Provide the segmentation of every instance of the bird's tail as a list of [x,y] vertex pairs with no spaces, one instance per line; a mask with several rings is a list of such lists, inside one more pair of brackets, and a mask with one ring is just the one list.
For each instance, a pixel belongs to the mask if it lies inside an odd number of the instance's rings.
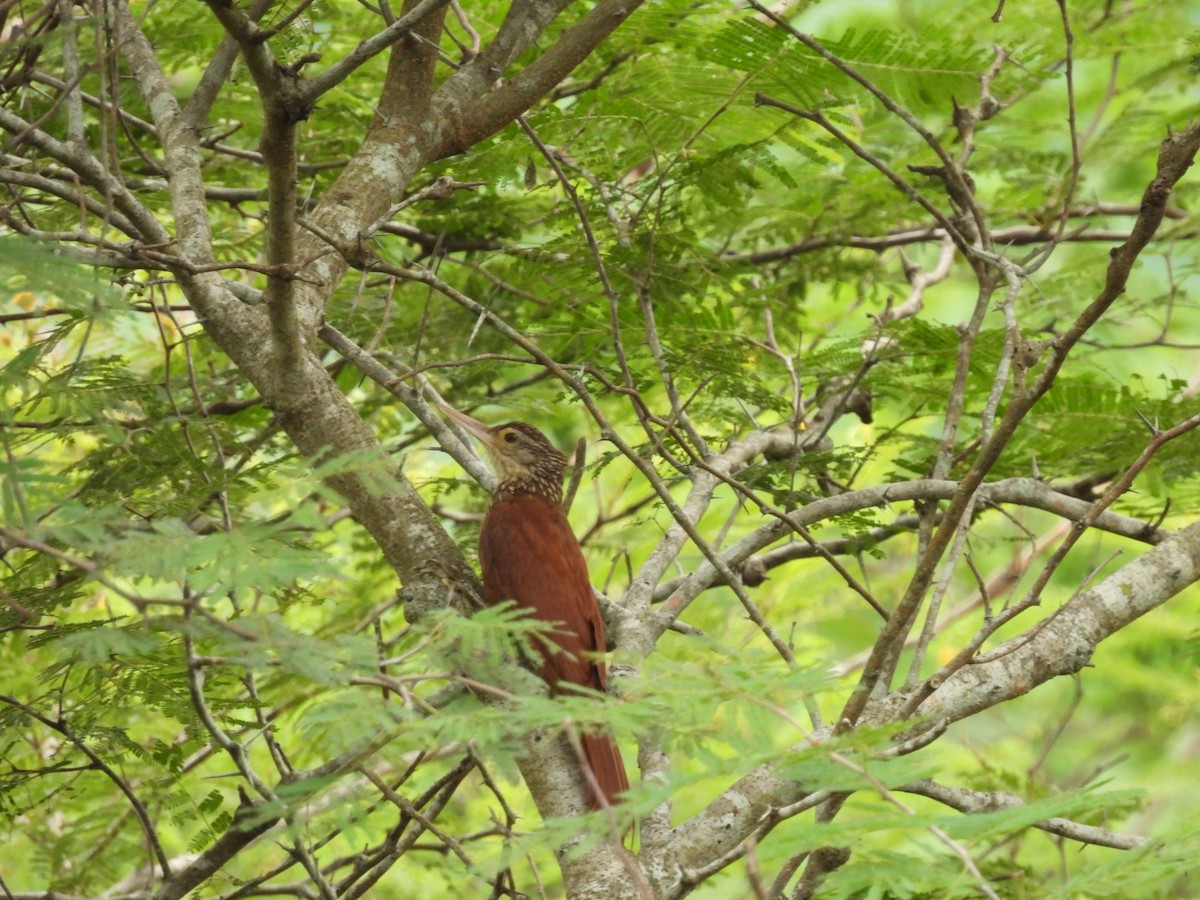
[[589,809],[594,810],[602,807],[601,796],[607,805],[612,806],[619,802],[619,795],[627,790],[629,786],[627,775],[619,748],[611,736],[597,731],[580,736],[584,758],[599,789],[599,796],[592,783],[592,779],[588,779],[588,801]]

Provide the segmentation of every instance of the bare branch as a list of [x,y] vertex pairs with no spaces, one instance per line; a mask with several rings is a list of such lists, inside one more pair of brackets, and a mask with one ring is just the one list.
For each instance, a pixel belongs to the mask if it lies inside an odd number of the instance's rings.
[[[1077,595],[1046,619],[989,653],[987,659],[955,670],[911,711],[924,722],[949,723],[1027,692],[1055,676],[1079,672],[1089,661],[1098,644],[1131,622],[1164,603],[1200,578],[1200,523],[1191,525],[1115,572],[1094,587]],[[868,721],[881,721],[910,702],[903,692],[869,707]]]
[[[999,791],[985,792],[959,787],[946,786],[928,779],[899,786],[895,790],[927,797],[966,814],[974,814],[1019,808],[1025,805],[1025,801],[1013,794]],[[1035,823],[1035,828],[1081,843],[1127,850],[1143,846],[1147,843],[1147,838],[1137,835],[1125,835],[1095,826],[1086,825],[1057,817]]]
[[[789,519],[805,526],[848,512],[906,501],[948,500],[956,496],[961,488],[959,481],[918,480],[878,485],[818,500],[788,513]],[[1015,478],[992,483],[980,488],[981,498],[989,504],[1016,504],[1040,509],[1074,520],[1085,517],[1092,508],[1089,502],[1054,492],[1043,483],[1031,478]],[[701,564],[691,574],[676,582],[659,612],[660,625],[671,621],[702,591],[715,582],[715,571],[706,564]],[[780,519],[763,526],[723,551],[722,557],[728,565],[739,565],[755,553],[785,537],[789,530],[788,524]],[[1147,523],[1105,511],[1095,519],[1096,527],[1134,539],[1157,544],[1169,537],[1169,533]]]
[[[556,42],[527,67],[489,93],[479,96],[471,90],[468,97],[452,77],[439,93],[437,105],[455,118],[440,117],[448,126],[442,136],[437,155],[444,156],[463,151],[496,132],[513,121],[558,84],[575,68],[641,4],[642,0],[599,0],[577,24],[563,32]],[[492,83],[502,72],[499,60],[493,60],[486,49],[470,66],[490,74]]]
[[311,106],[322,96],[343,81],[366,62],[407,37],[431,15],[446,6],[451,0],[421,0],[381,31],[362,41],[350,52],[319,74],[306,81],[300,89],[306,103]]

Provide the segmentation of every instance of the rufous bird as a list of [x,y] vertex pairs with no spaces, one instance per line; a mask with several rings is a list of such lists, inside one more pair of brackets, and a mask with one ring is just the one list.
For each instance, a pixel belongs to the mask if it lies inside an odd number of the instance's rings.
[[[446,405],[441,409],[482,443],[498,481],[486,514],[478,541],[485,601],[490,604],[511,600],[554,628],[548,637],[555,647],[543,646],[539,673],[554,695],[570,690],[569,684],[604,692],[607,681],[603,655],[606,648],[605,629],[581,548],[570,526],[561,500],[566,459],[536,427],[518,421],[490,427]],[[620,794],[629,788],[621,753],[612,737],[598,730],[579,735],[585,760],[599,788],[599,797],[586,777],[589,810],[617,803]]]

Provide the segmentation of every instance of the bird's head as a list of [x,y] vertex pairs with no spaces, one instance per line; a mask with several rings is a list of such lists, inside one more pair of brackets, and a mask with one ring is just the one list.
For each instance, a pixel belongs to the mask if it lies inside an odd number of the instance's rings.
[[561,501],[563,475],[567,459],[541,432],[529,424],[521,422],[510,422],[491,427],[444,404],[442,410],[483,444],[489,461],[500,483],[497,492],[538,494],[554,502]]

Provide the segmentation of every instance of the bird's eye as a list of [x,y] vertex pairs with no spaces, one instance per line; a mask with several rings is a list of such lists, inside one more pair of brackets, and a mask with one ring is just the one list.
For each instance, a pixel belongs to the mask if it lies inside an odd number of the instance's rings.
[[518,439],[517,435],[515,431],[509,430],[504,433],[503,436],[504,441],[508,443],[513,443]]

